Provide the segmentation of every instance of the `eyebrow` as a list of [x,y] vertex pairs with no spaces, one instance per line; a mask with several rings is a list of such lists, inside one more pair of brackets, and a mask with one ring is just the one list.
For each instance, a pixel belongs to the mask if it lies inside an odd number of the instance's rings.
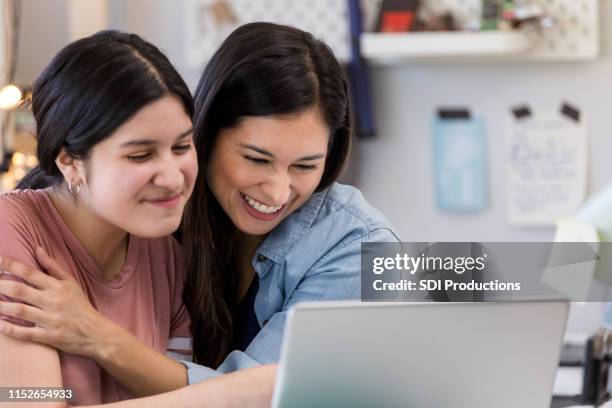
[[[271,153],[265,150],[253,145],[247,144],[240,144],[241,146],[245,148],[250,149],[256,152],[274,159],[275,156]],[[304,156],[295,161],[308,161],[317,160],[322,158],[325,157],[325,154],[313,154],[315,155]]]
[[[119,147],[146,146],[155,145],[159,142],[154,140],[148,139],[134,139],[136,140],[131,140],[120,145]],[[175,140],[175,142],[184,139],[193,133],[193,128],[185,131],[179,134]]]

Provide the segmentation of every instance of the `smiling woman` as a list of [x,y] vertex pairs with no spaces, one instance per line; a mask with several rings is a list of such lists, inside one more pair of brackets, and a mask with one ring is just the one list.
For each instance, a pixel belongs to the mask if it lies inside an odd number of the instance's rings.
[[323,174],[329,136],[329,130],[326,124],[320,121],[318,111],[314,108],[282,118],[252,117],[244,118],[236,127],[220,130],[219,140],[211,156],[208,181],[212,192],[227,215],[237,229],[252,236],[264,236],[277,226],[283,219],[305,203],[317,188]]
[[195,364],[187,363],[190,382],[198,382],[235,369],[278,361],[286,316],[293,305],[305,301],[355,299],[360,297],[361,243],[399,240],[385,217],[368,203],[356,188],[335,183],[348,157],[353,126],[348,86],[344,71],[328,46],[308,33],[295,28],[267,23],[251,23],[238,28],[225,41],[206,67],[195,94],[194,135],[200,170],[192,199],[186,208],[183,235],[188,274],[184,296],[192,321]]
[[164,96],[142,108],[131,118],[120,126],[107,138],[92,147],[86,161],[77,161],[65,151],[61,152],[56,161],[65,178],[72,181],[73,186],[80,186],[80,191],[77,197],[81,205],[77,206],[57,189],[48,191],[49,196],[62,213],[66,222],[78,237],[80,229],[96,231],[101,235],[125,235],[125,231],[140,237],[158,237],[170,234],[177,229],[181,219],[184,206],[191,193],[197,171],[197,167],[192,140],[191,122],[179,99],[174,96]]
[[[93,330],[115,325],[128,328],[138,341],[164,353],[174,337],[190,338],[190,319],[181,299],[184,274],[180,248],[170,234],[178,228],[185,205],[192,192],[197,172],[197,162],[192,140],[192,99],[186,86],[165,57],[154,47],[136,36],[114,32],[103,32],[68,45],[58,54],[35,83],[32,96],[32,108],[37,124],[37,146],[40,166],[21,182],[21,189],[0,196],[0,256],[9,256],[31,268],[46,266],[44,252],[49,253],[74,280],[74,290],[63,295],[82,313],[100,313],[106,319]],[[63,386],[73,392],[72,404],[110,402],[128,398],[143,391],[134,386],[134,379],[120,383],[122,377],[113,378],[114,368],[108,364],[101,367],[93,360],[41,345],[0,335],[0,386]],[[14,315],[3,325],[32,326],[17,317],[32,318],[26,312],[37,312],[31,306],[3,301],[3,310]],[[0,285],[8,293],[29,299],[35,289],[18,282],[13,275],[3,274]],[[172,385],[161,374],[160,381],[149,384],[150,393],[184,386],[185,380]],[[185,375],[181,365],[168,359],[167,371]],[[1,269],[12,270],[11,262],[4,258]],[[52,278],[44,276],[32,285],[39,286]],[[47,327],[49,320],[38,321],[36,329]],[[59,299],[42,297],[49,304]],[[42,187],[47,183],[50,187],[33,190],[26,187]],[[87,348],[86,357],[92,356],[94,350]]]

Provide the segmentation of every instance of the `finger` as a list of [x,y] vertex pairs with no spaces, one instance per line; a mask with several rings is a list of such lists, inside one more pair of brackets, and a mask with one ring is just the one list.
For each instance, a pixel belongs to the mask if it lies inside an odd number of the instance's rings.
[[72,275],[66,271],[56,262],[54,258],[50,257],[47,253],[42,247],[38,247],[36,250],[37,259],[42,267],[47,271],[49,275],[61,280],[72,279]]
[[0,257],[0,269],[22,279],[32,285],[38,287],[43,287],[47,285],[51,278],[44,273],[15,260],[5,257]]
[[42,343],[46,344],[46,333],[45,329],[37,326],[31,327],[24,327],[4,320],[0,320],[0,333],[1,333],[10,337],[26,341]]
[[0,280],[0,294],[32,305],[41,307],[44,306],[42,299],[41,292],[37,289],[23,283],[11,280]]
[[0,301],[0,315],[12,317],[42,326],[46,326],[48,322],[45,313],[41,309],[21,303]]

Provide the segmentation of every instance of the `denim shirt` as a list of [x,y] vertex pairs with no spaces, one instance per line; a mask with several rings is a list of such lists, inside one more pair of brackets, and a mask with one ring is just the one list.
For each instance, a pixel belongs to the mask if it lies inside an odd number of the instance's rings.
[[259,289],[255,299],[254,308],[259,324],[262,328],[244,352],[232,351],[217,370],[183,361],[188,370],[189,384],[199,382],[225,373],[262,364],[278,363],[287,311],[298,302],[309,301],[359,299],[361,294],[361,242],[396,242],[400,241],[390,224],[380,212],[368,204],[361,193],[354,187],[335,183],[327,189],[314,195],[301,207],[285,219],[269,234],[256,251],[252,263],[259,278]]

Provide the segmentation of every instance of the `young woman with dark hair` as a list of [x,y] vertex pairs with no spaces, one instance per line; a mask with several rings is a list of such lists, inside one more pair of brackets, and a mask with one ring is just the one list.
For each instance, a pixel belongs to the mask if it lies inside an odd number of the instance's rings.
[[[185,252],[187,275],[183,297],[192,321],[194,363],[185,362],[190,384],[231,371],[278,361],[286,314],[293,304],[304,301],[354,299],[360,296],[360,251],[362,242],[399,241],[390,225],[382,215],[368,204],[357,189],[336,183],[349,152],[352,124],[347,82],[342,68],[326,45],[305,32],[294,28],[267,23],[252,23],[240,27],[230,35],[210,61],[202,77],[195,96],[194,137],[200,171],[190,200],[187,205],[180,235]],[[35,334],[32,329],[5,325],[4,333],[19,338],[27,337],[36,341],[62,348],[68,337],[71,344],[91,344],[104,352],[95,358],[100,361],[122,361],[125,372],[145,364],[140,346],[127,342],[125,331],[91,331],[87,327],[98,326],[94,313],[75,320],[83,322],[81,326],[70,325],[68,314],[58,305],[48,306],[32,298],[26,299],[38,313],[25,313],[20,317],[38,324],[41,316],[55,316],[52,326]],[[37,290],[57,290],[67,284],[56,281],[55,289],[41,288]],[[10,314],[5,303],[0,303],[0,313]]]
[[352,299],[360,297],[360,251],[362,241],[398,241],[386,219],[365,201],[357,189],[335,183],[349,155],[352,123],[347,81],[343,70],[328,46],[308,33],[294,28],[266,23],[252,23],[240,27],[229,36],[207,66],[195,95],[194,137],[201,172],[185,215],[183,237],[188,269],[184,298],[192,319],[194,341],[194,361],[204,367],[189,363],[190,383],[238,368],[278,361],[286,313],[292,305],[302,301]]
[[[89,301],[82,314],[95,309],[117,328],[125,327],[143,343],[165,354],[174,338],[190,338],[190,319],[180,298],[184,279],[182,251],[171,235],[179,226],[184,207],[191,194],[197,173],[197,162],[192,140],[192,98],[184,82],[160,51],[137,36],[116,32],[102,32],[70,44],[58,53],[34,84],[31,102],[36,123],[37,153],[40,164],[21,183],[18,190],[0,196],[0,255],[13,258],[32,268],[38,268],[37,253],[42,248],[64,268]],[[123,378],[111,365],[102,363],[102,368],[93,360],[0,334],[0,384],[7,386],[62,386],[72,390],[74,404],[109,402],[133,397],[129,381],[123,386],[110,375]],[[28,288],[15,282],[15,276],[3,275],[0,284],[6,294],[25,294]],[[28,305],[5,302],[15,318],[3,324],[32,326],[17,318]],[[167,377],[150,383],[150,391],[161,392],[168,389]],[[41,294],[40,300],[50,304],[59,300],[54,295]],[[43,318],[30,330],[41,330],[47,325]],[[31,283],[37,287],[49,276],[43,275]],[[10,261],[4,259],[2,268],[10,270]],[[93,352],[85,347],[80,354],[88,356]],[[182,385],[173,383],[175,374],[169,383],[171,388]]]

